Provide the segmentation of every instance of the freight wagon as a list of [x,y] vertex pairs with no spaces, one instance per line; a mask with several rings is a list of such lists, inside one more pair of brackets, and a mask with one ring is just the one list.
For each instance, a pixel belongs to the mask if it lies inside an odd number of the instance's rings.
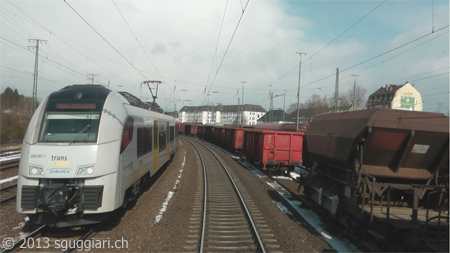
[[234,151],[241,151],[243,147],[244,135],[244,131],[242,128],[231,126],[216,126],[214,129],[214,141],[225,148]]
[[281,169],[292,168],[301,164],[303,147],[303,138],[306,133],[300,132],[294,132],[257,129],[245,129],[244,134],[243,153],[247,159],[260,163],[264,169],[273,168]]
[[366,246],[376,251],[448,251],[448,218],[448,174],[449,120],[444,114],[381,109],[321,115],[311,122],[306,135],[306,144],[308,152],[305,156],[312,166],[308,176],[301,182],[307,196],[325,209],[352,233],[365,241]]

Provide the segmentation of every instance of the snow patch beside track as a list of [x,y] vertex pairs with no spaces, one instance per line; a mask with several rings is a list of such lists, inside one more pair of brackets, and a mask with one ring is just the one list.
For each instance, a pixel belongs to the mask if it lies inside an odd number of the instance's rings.
[[183,171],[185,167],[186,153],[187,152],[185,152],[182,164],[182,169],[179,170],[179,174],[172,190],[173,191],[169,191],[165,200],[163,204],[161,209],[160,209],[159,213],[155,218],[155,219],[154,223],[157,224],[160,222],[163,216],[163,215],[167,209],[167,207],[170,201],[174,194],[178,184],[179,183],[182,176]]

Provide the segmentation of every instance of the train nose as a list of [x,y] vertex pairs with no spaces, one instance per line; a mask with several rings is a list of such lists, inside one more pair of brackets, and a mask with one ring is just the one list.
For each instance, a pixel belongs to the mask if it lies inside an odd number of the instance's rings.
[[73,197],[69,198],[69,192],[65,184],[54,184],[50,185],[45,185],[42,189],[42,197],[41,202],[38,207],[52,211],[58,212],[62,212],[66,211],[69,207],[74,204],[69,202],[73,202],[76,198],[78,190],[77,192],[76,190]]

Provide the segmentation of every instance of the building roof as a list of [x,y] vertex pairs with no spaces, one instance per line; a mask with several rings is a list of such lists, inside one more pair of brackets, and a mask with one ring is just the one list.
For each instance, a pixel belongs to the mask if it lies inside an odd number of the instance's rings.
[[[241,107],[242,106],[234,105],[219,105],[217,106],[185,106],[179,111],[188,111],[192,112],[199,111],[211,111],[230,112],[236,112],[240,111]],[[262,112],[266,112],[263,107],[259,105],[245,104],[244,107],[244,111]]]
[[[286,119],[288,115],[282,110],[273,110],[273,122],[283,121],[283,115],[285,116],[284,119]],[[268,111],[264,116],[259,119],[258,118],[258,122],[270,122],[270,112],[272,111]]]
[[217,110],[212,106],[184,106],[180,109],[180,113],[182,111],[191,112],[195,112],[208,111]]
[[[367,104],[369,105],[374,104],[387,104],[391,103],[392,99],[393,99],[395,94],[398,90],[404,86],[404,85],[399,85],[390,84],[383,87],[381,87],[376,91],[369,96]],[[409,83],[407,82],[405,85],[407,84]]]

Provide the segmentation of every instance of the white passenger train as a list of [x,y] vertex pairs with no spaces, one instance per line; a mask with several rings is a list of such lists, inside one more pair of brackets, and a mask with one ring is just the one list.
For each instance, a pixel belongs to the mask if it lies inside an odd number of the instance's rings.
[[99,222],[109,213],[124,205],[138,194],[142,186],[175,154],[178,137],[178,125],[172,117],[143,108],[145,104],[128,93],[118,93],[98,85],[73,85],[52,93],[38,108],[32,117],[24,138],[20,163],[16,207],[17,211],[28,215],[31,222],[59,227],[81,225]]

